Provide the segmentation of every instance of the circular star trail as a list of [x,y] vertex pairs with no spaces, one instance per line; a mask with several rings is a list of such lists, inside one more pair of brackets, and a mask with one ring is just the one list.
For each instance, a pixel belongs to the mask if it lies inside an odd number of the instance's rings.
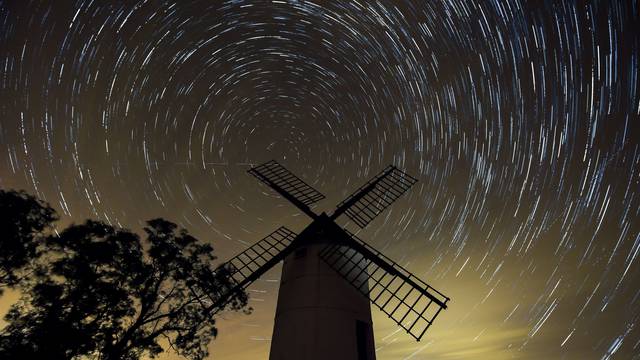
[[[637,1],[416,1],[412,2],[228,1],[51,2],[0,0],[0,187],[26,189],[53,204],[67,222],[95,218],[137,230],[145,219],[161,216],[180,223],[200,238],[211,240],[223,261],[282,225],[299,231],[307,222],[295,209],[245,173],[249,167],[274,158],[327,196],[317,209],[325,212],[390,163],[419,179],[416,186],[359,234],[361,238],[452,298],[449,308],[440,316],[423,341],[417,344],[374,310],[377,356],[381,359],[447,359],[631,358],[640,352],[640,259],[640,102],[639,97],[640,16]],[[229,315],[220,324],[221,334],[211,349],[220,359],[264,358],[268,352],[279,274],[277,269],[251,288],[253,315]]]

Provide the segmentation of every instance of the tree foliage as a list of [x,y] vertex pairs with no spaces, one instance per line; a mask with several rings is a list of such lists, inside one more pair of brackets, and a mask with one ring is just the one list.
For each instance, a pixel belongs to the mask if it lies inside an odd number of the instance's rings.
[[57,219],[56,213],[49,205],[22,191],[0,190],[0,295],[4,287],[13,286],[23,277],[25,268],[37,257],[38,246],[47,231]]
[[[208,355],[207,346],[217,333],[211,305],[236,285],[225,267],[214,268],[213,248],[190,235],[187,231],[164,219],[153,219],[146,224],[144,240],[134,233],[95,221],[70,226],[57,236],[48,236],[42,270],[37,272],[26,286],[21,300],[12,306],[5,319],[9,324],[0,334],[0,358],[15,359],[39,358],[54,359],[87,358],[109,360],[132,360],[147,356],[154,357],[168,348],[190,359],[203,359]],[[227,304],[228,309],[249,311],[246,307],[247,295],[242,291],[236,293]]]

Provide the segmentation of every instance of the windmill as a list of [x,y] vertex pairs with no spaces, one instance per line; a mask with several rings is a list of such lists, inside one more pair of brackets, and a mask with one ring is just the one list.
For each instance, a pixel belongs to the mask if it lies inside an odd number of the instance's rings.
[[248,172],[275,191],[313,220],[299,235],[282,226],[223,265],[232,275],[237,285],[211,305],[211,309],[222,307],[239,290],[244,289],[279,262],[284,260],[270,353],[270,360],[307,359],[346,359],[369,360],[375,359],[375,352],[370,303],[375,305],[409,334],[419,341],[441,311],[447,308],[448,298],[337,224],[335,220],[344,214],[362,229],[418,181],[394,166],[389,166],[340,203],[331,215],[314,213],[309,206],[323,199],[323,195],[273,160],[252,168]]

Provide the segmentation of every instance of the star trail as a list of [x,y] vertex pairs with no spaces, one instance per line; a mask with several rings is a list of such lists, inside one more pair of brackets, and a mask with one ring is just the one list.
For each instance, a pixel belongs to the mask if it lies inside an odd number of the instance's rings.
[[[391,163],[420,180],[411,191],[357,235],[453,299],[422,342],[415,342],[388,319],[373,311],[378,359],[632,359],[640,352],[640,12],[637,0],[601,1],[444,0],[440,1],[139,1],[133,2],[0,0],[0,187],[23,189],[49,202],[68,223],[93,218],[139,231],[146,219],[163,216],[189,229],[198,238],[210,240],[222,262],[284,224],[297,232],[307,224],[298,211],[245,173],[252,165],[275,159],[327,196],[314,211],[326,211]],[[253,315],[229,314],[218,320],[220,335],[211,345],[212,359],[267,358],[280,272],[277,268],[249,289]],[[0,298],[0,313],[5,313],[12,296]]]

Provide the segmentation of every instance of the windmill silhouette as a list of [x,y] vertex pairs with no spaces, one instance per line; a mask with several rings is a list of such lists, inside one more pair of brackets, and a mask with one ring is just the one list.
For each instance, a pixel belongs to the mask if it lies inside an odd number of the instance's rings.
[[374,304],[414,338],[419,341],[441,311],[447,308],[448,298],[334,222],[343,213],[362,229],[418,181],[394,166],[389,166],[340,203],[332,215],[314,213],[309,207],[325,197],[274,160],[252,168],[248,172],[292,203],[313,220],[299,235],[282,226],[223,265],[230,272],[237,285],[211,305],[211,309],[220,309],[240,290],[245,288],[279,262],[284,260],[270,354],[270,360],[307,359],[346,359],[369,360],[375,359],[375,352],[370,303]]

